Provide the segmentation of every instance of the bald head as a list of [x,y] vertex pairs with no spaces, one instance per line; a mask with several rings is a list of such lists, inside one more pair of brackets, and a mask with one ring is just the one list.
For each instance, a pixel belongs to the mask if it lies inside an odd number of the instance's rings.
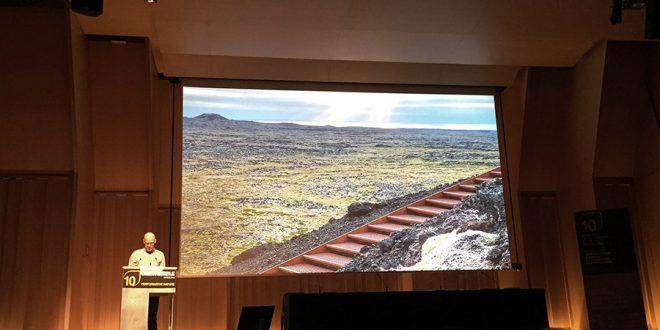
[[155,234],[151,232],[147,232],[146,234],[145,232],[143,239],[143,243],[145,247],[146,252],[151,253],[155,250],[156,238]]

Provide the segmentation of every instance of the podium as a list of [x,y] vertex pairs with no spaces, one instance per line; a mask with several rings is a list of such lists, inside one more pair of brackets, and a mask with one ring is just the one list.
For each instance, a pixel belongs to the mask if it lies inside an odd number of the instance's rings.
[[[120,330],[147,329],[149,298],[151,296],[167,295],[172,299],[175,289],[175,284],[177,267],[156,267],[152,266],[130,267],[123,267]],[[169,323],[171,328],[173,314],[172,309],[174,304],[170,304]]]

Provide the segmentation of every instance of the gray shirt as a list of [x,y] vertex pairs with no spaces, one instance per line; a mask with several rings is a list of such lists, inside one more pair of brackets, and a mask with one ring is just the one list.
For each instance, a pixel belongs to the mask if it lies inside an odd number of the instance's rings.
[[165,258],[164,254],[160,251],[156,249],[153,252],[149,253],[143,248],[134,251],[131,255],[129,259],[128,266],[136,267],[141,266],[156,266],[165,267],[166,265]]

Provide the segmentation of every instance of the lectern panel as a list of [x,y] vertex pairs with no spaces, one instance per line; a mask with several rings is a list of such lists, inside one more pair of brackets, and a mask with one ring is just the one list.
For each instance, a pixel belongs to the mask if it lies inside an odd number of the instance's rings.
[[175,292],[172,290],[167,290],[175,288],[176,274],[176,267],[142,267],[124,267],[122,286],[124,288],[141,288],[158,289],[158,291],[151,291],[164,293]]
[[172,294],[175,292],[176,276],[176,267],[123,267],[121,316],[120,327],[121,330],[138,329],[146,329],[148,316],[149,300],[149,295],[161,295]]

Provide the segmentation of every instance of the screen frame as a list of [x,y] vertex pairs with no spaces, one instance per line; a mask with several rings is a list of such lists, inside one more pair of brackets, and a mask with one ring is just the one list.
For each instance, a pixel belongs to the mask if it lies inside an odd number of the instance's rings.
[[[178,94],[181,98],[178,110],[173,113],[173,143],[178,145],[179,160],[178,165],[178,200],[182,201],[183,188],[182,184],[183,168],[183,87],[212,88],[282,90],[347,92],[390,93],[475,95],[493,96],[499,149],[507,227],[509,250],[511,257],[511,269],[452,270],[443,270],[362,272],[349,274],[374,274],[393,273],[398,274],[423,273],[500,272],[520,269],[518,246],[518,239],[516,229],[516,218],[513,203],[506,138],[504,116],[502,106],[501,94],[506,88],[495,86],[464,86],[412,84],[342,82],[298,81],[274,80],[254,80],[203,78],[184,78],[179,81],[181,86]],[[217,273],[201,275],[181,274],[177,276],[184,278],[223,278],[301,276],[336,276],[337,273],[269,274],[221,274]],[[174,240],[169,244],[174,248],[171,254],[180,261],[181,245],[181,214],[182,203],[179,203],[179,220]],[[174,125],[175,120],[179,120],[180,125]],[[174,135],[178,137],[175,142]]]

